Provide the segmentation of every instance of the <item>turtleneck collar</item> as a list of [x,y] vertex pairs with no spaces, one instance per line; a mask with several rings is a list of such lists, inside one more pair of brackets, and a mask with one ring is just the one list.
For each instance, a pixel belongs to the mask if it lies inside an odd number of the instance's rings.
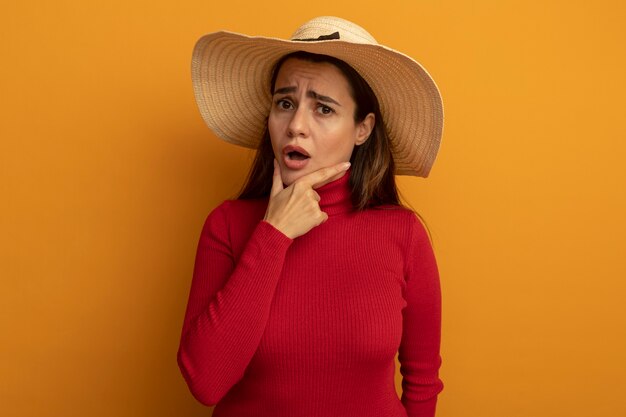
[[349,184],[349,180],[352,168],[350,167],[343,176],[320,187],[314,190],[319,194],[320,198],[319,206],[321,210],[330,216],[351,211],[353,208],[351,198],[351,189]]

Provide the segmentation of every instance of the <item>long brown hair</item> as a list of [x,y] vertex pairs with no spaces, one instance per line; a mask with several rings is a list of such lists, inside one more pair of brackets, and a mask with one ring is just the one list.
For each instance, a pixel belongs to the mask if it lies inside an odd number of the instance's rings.
[[[354,118],[356,123],[362,122],[369,113],[373,113],[375,117],[375,125],[369,137],[363,144],[355,146],[350,159],[351,167],[349,182],[353,207],[358,211],[384,205],[390,205],[408,208],[400,202],[394,175],[395,165],[387,133],[376,96],[365,80],[349,65],[343,61],[334,57],[301,51],[297,51],[284,56],[275,64],[270,82],[269,89],[273,96],[277,75],[282,65],[287,59],[292,58],[318,63],[330,63],[339,69],[348,81],[351,95],[356,104]],[[272,183],[274,155],[266,119],[266,126],[252,166],[245,183],[237,199],[251,199],[269,197]]]

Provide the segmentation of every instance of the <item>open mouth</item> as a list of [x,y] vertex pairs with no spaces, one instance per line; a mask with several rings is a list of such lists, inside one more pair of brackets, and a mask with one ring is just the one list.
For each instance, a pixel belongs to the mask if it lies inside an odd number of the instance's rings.
[[292,152],[288,152],[287,155],[290,160],[304,160],[310,158],[310,157],[301,153],[297,151],[290,151]]
[[303,148],[299,146],[293,145],[288,145],[283,148],[283,154],[285,155],[285,159],[289,161],[305,161],[311,157],[307,151]]

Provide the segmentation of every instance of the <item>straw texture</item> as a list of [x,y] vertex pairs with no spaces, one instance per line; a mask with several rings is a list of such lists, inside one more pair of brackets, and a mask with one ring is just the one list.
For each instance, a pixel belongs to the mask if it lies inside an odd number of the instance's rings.
[[196,42],[192,57],[192,79],[195,97],[201,114],[207,125],[221,138],[233,144],[250,148],[258,147],[271,106],[270,81],[273,66],[283,56],[296,50],[333,56],[351,65],[368,83],[378,98],[396,164],[396,175],[428,176],[439,149],[443,128],[443,106],[439,91],[433,79],[418,62],[402,53],[378,44],[370,34],[354,23],[335,17],[318,17],[306,23],[295,31],[291,39],[315,39],[338,32],[339,39],[298,41],[264,37],[255,37],[224,31],[204,35]]

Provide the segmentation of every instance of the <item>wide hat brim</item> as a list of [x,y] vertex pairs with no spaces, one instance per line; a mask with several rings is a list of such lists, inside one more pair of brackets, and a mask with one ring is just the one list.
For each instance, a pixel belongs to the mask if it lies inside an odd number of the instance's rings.
[[274,65],[283,56],[294,51],[302,51],[333,56],[344,61],[354,68],[368,83],[377,97],[390,142],[396,168],[395,175],[428,176],[439,149],[443,128],[443,106],[439,91],[433,79],[418,62],[402,53],[378,44],[346,42],[342,40],[298,41],[246,35],[224,31],[204,35],[198,40],[193,50],[191,71],[194,94],[201,114],[206,124],[222,139],[231,143],[253,149],[258,148],[271,107],[270,81]]

